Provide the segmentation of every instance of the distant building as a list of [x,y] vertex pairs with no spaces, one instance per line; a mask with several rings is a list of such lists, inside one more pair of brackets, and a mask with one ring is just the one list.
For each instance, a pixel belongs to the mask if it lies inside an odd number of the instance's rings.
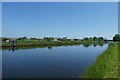
[[74,41],[74,39],[70,39],[70,41]]
[[52,40],[55,41],[59,41],[56,39]]
[[10,42],[10,40],[6,40],[6,43]]

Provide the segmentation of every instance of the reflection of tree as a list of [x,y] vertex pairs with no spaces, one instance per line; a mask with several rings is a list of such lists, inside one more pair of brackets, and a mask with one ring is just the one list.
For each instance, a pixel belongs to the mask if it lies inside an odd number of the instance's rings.
[[90,45],[90,43],[83,43],[84,48],[85,47],[89,47]]
[[89,43],[89,46],[92,46],[92,43]]
[[15,50],[13,46],[12,49],[13,53]]
[[97,45],[98,44],[94,43],[93,46],[96,47]]
[[101,43],[98,45],[102,47],[103,45],[103,43]]
[[13,47],[9,48],[9,51],[13,50],[12,51],[13,53],[16,49],[17,51],[17,47]]
[[99,46],[103,47],[102,46],[105,44],[102,42],[98,42],[100,43],[93,43],[93,45],[94,47]]
[[88,42],[81,44],[85,47],[88,47],[93,45],[94,47],[99,46],[103,46],[105,44],[103,43],[96,42],[94,43],[89,43],[91,42],[87,43]]
[[52,49],[51,45],[50,47],[49,45],[48,49]]

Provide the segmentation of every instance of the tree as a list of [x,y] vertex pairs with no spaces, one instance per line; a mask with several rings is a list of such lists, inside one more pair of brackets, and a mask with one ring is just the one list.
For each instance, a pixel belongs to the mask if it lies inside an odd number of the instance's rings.
[[39,40],[41,39],[35,38],[30,38],[30,40]]
[[20,37],[16,40],[22,40],[29,39],[27,37]]
[[115,34],[114,38],[113,36],[113,41],[119,41],[120,43],[120,34]]
[[90,38],[87,37],[83,38],[83,41],[88,41],[89,39]]
[[97,37],[95,35],[93,38],[93,41],[97,40]]
[[54,40],[54,37],[45,37],[42,39],[49,41]]
[[105,39],[102,37],[98,37],[99,41],[103,41]]
[[23,39],[27,39],[27,37],[23,37]]
[[3,36],[2,41],[10,40],[8,38],[4,37]]
[[60,40],[63,41],[67,41],[68,40],[67,37],[64,37]]
[[89,38],[92,42],[93,38],[92,37]]

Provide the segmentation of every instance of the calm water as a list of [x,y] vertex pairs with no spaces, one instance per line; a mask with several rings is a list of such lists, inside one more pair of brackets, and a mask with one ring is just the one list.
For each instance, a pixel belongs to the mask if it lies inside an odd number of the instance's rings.
[[108,44],[103,44],[105,45],[97,46],[95,47],[94,45],[88,46],[85,47],[85,45],[65,46],[40,48],[35,48],[17,49],[14,50],[8,49],[2,51],[3,61],[3,78],[46,78],[44,77],[51,78],[72,78],[80,76],[86,70],[89,65],[94,63],[96,61],[96,57],[102,53],[105,49],[107,49]]

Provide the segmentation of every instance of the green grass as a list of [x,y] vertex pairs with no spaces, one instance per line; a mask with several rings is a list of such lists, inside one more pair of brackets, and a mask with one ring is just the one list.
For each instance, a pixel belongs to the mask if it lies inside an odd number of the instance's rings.
[[[109,44],[109,45],[107,50],[102,53],[104,54],[102,54],[99,56],[98,56],[96,61],[94,65],[93,63],[85,72],[82,76],[79,77],[84,78],[118,78],[118,43],[113,43]],[[120,49],[120,46],[119,47]]]
[[[73,44],[83,44],[83,46],[87,47],[91,45],[93,43],[96,45],[94,46],[99,45],[100,45],[100,43],[95,41],[96,42],[84,41],[58,41],[60,42],[56,41],[52,41],[42,40],[17,40],[17,45],[22,46],[29,45],[27,46],[31,45],[35,46],[33,45],[42,45],[40,46],[49,45],[55,45],[62,44],[60,45]],[[2,46],[11,46],[12,45],[10,41],[9,43],[3,43]],[[103,43],[102,42],[102,44],[103,44]]]

